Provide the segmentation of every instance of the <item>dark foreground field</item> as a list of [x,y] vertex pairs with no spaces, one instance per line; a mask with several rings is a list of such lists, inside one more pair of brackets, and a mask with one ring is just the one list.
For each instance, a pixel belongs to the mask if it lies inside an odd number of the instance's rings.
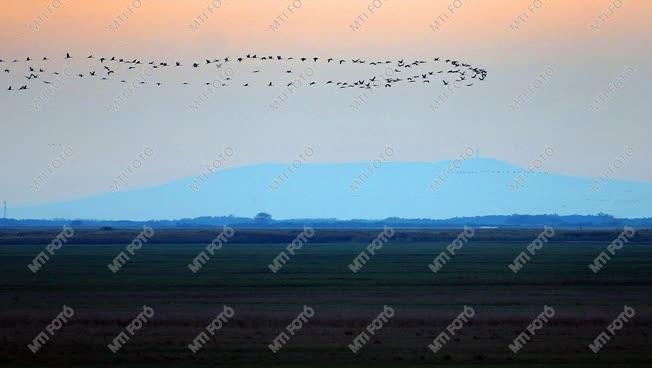
[[[455,238],[455,230],[438,236],[395,236],[355,275],[347,267],[366,245],[372,233],[311,239],[275,274],[267,267],[294,236],[268,236],[263,239],[281,239],[282,243],[252,242],[233,237],[195,275],[187,267],[207,244],[203,243],[182,244],[183,233],[168,244],[148,242],[114,275],[107,266],[137,233],[106,235],[104,246],[87,234],[88,244],[65,244],[35,275],[26,267],[51,239],[51,233],[29,233],[0,245],[0,363],[4,367],[133,367],[192,366],[255,367],[276,366],[299,367],[386,367],[479,366],[652,367],[651,339],[652,327],[652,247],[647,238],[637,238],[625,245],[597,275],[587,266],[619,233],[566,233],[543,247],[517,275],[507,267],[540,231],[505,233],[477,234],[435,275],[426,266]],[[228,304],[236,314],[194,355],[187,346],[224,308]],[[545,305],[555,308],[555,314],[516,355],[507,347],[543,310]],[[115,355],[107,346],[142,311],[145,304],[154,309],[154,315]],[[435,355],[427,347],[467,305],[477,312]],[[386,304],[396,312],[356,355],[347,347],[382,311]],[[27,346],[67,305],[75,314],[34,355]],[[628,305],[636,312],[596,355],[588,346]],[[276,354],[268,346],[307,305],[316,312]]]

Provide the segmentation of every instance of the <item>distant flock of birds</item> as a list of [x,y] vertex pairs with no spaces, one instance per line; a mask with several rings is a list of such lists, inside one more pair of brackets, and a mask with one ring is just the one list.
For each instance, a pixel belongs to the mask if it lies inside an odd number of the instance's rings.
[[[340,65],[347,63],[375,66],[385,66],[385,73],[368,78],[349,81],[337,81],[329,80],[325,82],[311,81],[305,84],[312,86],[333,86],[341,89],[350,88],[389,88],[399,83],[415,83],[428,84],[432,82],[442,83],[445,87],[452,83],[460,83],[467,87],[472,87],[476,82],[484,81],[487,76],[487,70],[456,60],[435,58],[431,62],[440,66],[436,70],[416,71],[431,63],[425,60],[369,61],[358,59],[340,59],[330,58],[324,59],[303,57],[259,56],[255,54],[248,54],[238,58],[208,59],[203,62],[193,62],[187,65],[179,61],[171,62],[151,61],[145,62],[138,59],[119,58],[114,56],[97,58],[92,55],[82,58],[88,61],[100,62],[94,67],[90,63],[87,71],[72,74],[79,78],[96,78],[107,81],[113,78],[120,79],[120,83],[127,83],[126,79],[117,78],[116,69],[121,73],[139,68],[163,69],[168,68],[188,68],[195,69],[212,66],[218,69],[229,63],[276,62],[317,63],[321,61],[327,64]],[[53,84],[52,80],[48,80],[48,75],[61,76],[60,72],[49,72],[44,65],[51,59],[44,57],[38,61],[26,56],[24,60],[15,59],[10,62],[0,59],[0,68],[5,74],[16,73],[24,73],[24,77],[28,82],[15,86],[9,85],[7,91],[24,91],[29,89],[30,83],[41,81],[46,85]],[[278,85],[292,85],[293,83],[265,81],[261,85],[271,87]],[[160,87],[164,82],[150,82],[142,80],[138,84],[150,83]],[[237,83],[243,87],[250,87],[251,80]],[[74,58],[70,53],[66,53],[64,59],[69,60]],[[228,76],[222,86],[226,87],[231,80]],[[260,73],[261,69],[252,70],[253,75]],[[296,73],[288,68],[284,73],[289,74]],[[183,85],[190,85],[190,82],[183,82]],[[33,66],[39,62],[41,66]],[[205,82],[206,86],[213,83]]]

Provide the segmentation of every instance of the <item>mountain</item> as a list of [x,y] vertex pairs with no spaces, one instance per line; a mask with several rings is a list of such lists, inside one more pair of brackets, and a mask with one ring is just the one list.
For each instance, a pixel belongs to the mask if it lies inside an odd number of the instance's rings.
[[442,161],[434,163],[408,163],[384,162],[333,164],[318,164],[302,163],[295,167],[279,164],[262,164],[218,171],[208,176],[182,179],[159,186],[122,192],[109,193],[68,202],[9,209],[12,218],[130,219],[134,220],[191,218],[205,216],[232,215],[249,218],[261,211],[269,212],[277,219],[314,218],[364,219],[405,218],[441,219],[456,217],[522,214],[528,215],[552,213],[563,215],[586,215],[602,213],[631,218],[650,216],[652,205],[652,184],[614,180],[597,181],[592,178],[575,177],[530,171],[499,160],[474,158],[460,162]]

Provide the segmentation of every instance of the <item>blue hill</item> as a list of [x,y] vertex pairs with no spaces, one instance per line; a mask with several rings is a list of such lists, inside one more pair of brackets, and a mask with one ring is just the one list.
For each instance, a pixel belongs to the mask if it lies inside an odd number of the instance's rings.
[[[110,193],[66,202],[10,209],[11,215],[16,218],[73,218],[96,219],[168,219],[228,215],[250,217],[261,211],[269,212],[277,219],[305,218],[380,219],[391,217],[437,219],[467,216],[556,213],[562,215],[607,213],[620,217],[648,217],[652,208],[652,184],[612,180],[602,183],[598,191],[592,190],[593,178],[583,178],[528,171],[502,161],[476,158],[467,160],[457,169],[450,160],[433,163],[382,163],[377,169],[370,163],[324,164],[304,164],[290,173],[286,164],[262,164],[218,171],[202,180],[189,178],[154,187],[122,192]],[[287,173],[287,178],[277,183],[277,190],[273,190],[274,178]]]

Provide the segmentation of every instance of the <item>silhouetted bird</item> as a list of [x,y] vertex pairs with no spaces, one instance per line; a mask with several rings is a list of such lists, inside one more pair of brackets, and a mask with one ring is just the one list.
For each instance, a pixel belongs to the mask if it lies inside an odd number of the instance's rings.
[[69,53],[66,53],[66,59],[70,59],[71,57]]

